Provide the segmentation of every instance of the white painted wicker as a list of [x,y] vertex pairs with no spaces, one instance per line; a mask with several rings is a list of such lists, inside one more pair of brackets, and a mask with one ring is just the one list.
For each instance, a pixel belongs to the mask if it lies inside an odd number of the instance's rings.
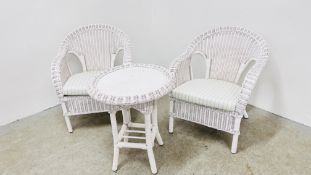
[[[173,74],[170,73],[168,69],[156,65],[140,64],[133,64],[129,65],[118,66],[101,74],[94,80],[89,89],[89,95],[96,100],[105,104],[109,110],[112,128],[112,132],[114,141],[114,154],[112,168],[113,172],[117,170],[119,154],[119,148],[135,148],[147,150],[150,165],[152,173],[157,173],[156,164],[153,151],[154,142],[155,138],[160,145],[164,145],[160,134],[158,130],[157,115],[157,104],[156,100],[170,92],[174,87],[176,83]],[[129,111],[131,107],[143,113],[145,121],[144,123],[135,123],[131,121],[131,117]],[[118,131],[116,119],[115,115],[117,110],[122,110],[123,114],[123,124],[119,132]],[[145,143],[137,143],[132,140],[145,140]],[[146,137],[130,135],[132,134],[145,134]],[[145,131],[137,129],[138,128],[144,128]]]
[[114,66],[115,59],[119,52],[123,50],[123,64],[130,64],[131,60],[130,43],[127,35],[116,27],[109,25],[103,25],[95,24],[81,27],[69,34],[62,43],[58,53],[51,66],[52,82],[56,89],[56,92],[62,107],[68,131],[72,133],[72,127],[70,121],[69,116],[83,114],[102,112],[107,111],[107,106],[94,100],[88,96],[84,96],[64,95],[63,88],[67,80],[73,75],[68,65],[67,54],[74,54],[79,60],[83,68],[83,72],[90,71],[104,71]]
[[[245,110],[252,91],[261,72],[266,63],[268,56],[268,50],[266,46],[266,43],[263,38],[243,28],[237,27],[221,27],[209,31],[198,36],[194,40],[183,54],[172,62],[170,71],[176,75],[176,87],[192,79],[191,58],[194,54],[200,54],[205,58],[207,71],[206,72],[206,79],[216,79],[239,84],[241,78],[242,79],[241,90],[237,103],[233,111],[228,111],[188,102],[170,96],[170,109],[169,132],[173,134],[173,117],[175,117],[190,121],[233,134],[233,137],[231,149],[232,154],[237,152],[238,137],[240,133],[240,123],[243,116],[247,117],[247,114]],[[255,62],[246,73],[244,78],[241,76],[244,71],[253,60]]]
[[89,93],[93,98],[106,104],[117,105],[130,105],[143,103],[155,100],[163,96],[168,93],[174,87],[175,83],[172,78],[172,74],[165,68],[157,65],[147,64],[133,64],[129,65],[125,65],[116,67],[107,71],[96,78],[89,89]]

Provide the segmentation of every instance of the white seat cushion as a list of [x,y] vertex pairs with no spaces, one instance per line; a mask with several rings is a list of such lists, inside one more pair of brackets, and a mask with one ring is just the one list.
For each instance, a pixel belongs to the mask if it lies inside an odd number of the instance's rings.
[[215,108],[221,109],[229,111],[234,111],[236,106],[241,89],[241,87],[235,84],[228,82],[220,80],[208,79],[194,79],[183,84],[178,87],[172,91],[172,97],[189,102],[210,107]]
[[90,85],[96,76],[100,74],[100,71],[91,71],[89,72],[84,72],[75,74],[70,77],[64,85],[63,90],[64,95],[88,95],[87,91]]

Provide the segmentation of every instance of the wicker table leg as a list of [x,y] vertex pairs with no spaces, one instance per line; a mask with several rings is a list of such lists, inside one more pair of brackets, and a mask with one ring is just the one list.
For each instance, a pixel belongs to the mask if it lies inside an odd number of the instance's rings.
[[116,118],[116,112],[114,111],[115,112],[110,112],[110,117],[112,129],[113,140],[114,146],[114,152],[113,159],[112,170],[115,171],[117,170],[119,154],[118,139],[118,132]]
[[[122,109],[123,120],[123,124],[126,125],[126,129],[128,129],[128,124],[131,122],[130,109]],[[128,138],[124,138],[124,142],[128,142]],[[125,132],[124,135],[127,136],[128,136],[128,132]]]
[[[145,119],[144,123],[135,123],[131,122],[130,112],[127,107],[122,109],[123,117],[124,122],[119,132],[118,131],[116,119],[116,112],[111,110],[110,115],[114,147],[114,153],[112,167],[112,171],[116,171],[118,166],[119,150],[121,148],[137,148],[147,150],[148,157],[152,173],[155,174],[157,173],[157,169],[153,151],[154,141],[156,138],[159,144],[159,145],[163,145],[163,141],[160,134],[158,130],[157,113],[157,107],[156,102],[153,102],[149,104],[143,104],[143,108],[138,108],[144,115],[144,119]],[[130,141],[127,139],[145,139],[147,143],[139,143]],[[129,133],[144,133],[146,137],[136,136],[130,136]],[[130,128],[143,128],[146,130],[144,131]]]
[[155,100],[154,107],[152,114],[152,131],[153,129],[156,133],[156,138],[159,145],[163,145],[164,144],[161,136],[159,132],[158,126],[157,115],[157,103]]
[[146,140],[147,152],[151,169],[151,170],[153,174],[157,173],[156,163],[155,160],[153,150],[154,138],[153,140],[152,135],[151,128],[152,130],[151,118],[151,114],[145,114],[145,124]]

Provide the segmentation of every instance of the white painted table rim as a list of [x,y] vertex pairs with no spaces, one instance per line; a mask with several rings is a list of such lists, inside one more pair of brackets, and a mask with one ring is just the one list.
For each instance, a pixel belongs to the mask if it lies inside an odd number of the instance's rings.
[[[175,82],[174,76],[165,68],[161,66],[149,64],[129,64],[115,67],[97,76],[89,88],[89,95],[96,100],[111,106],[109,110],[112,128],[112,132],[114,145],[114,152],[112,168],[113,172],[117,170],[119,154],[119,148],[135,148],[147,150],[150,165],[152,173],[157,173],[156,164],[153,151],[154,141],[156,138],[159,145],[163,145],[163,141],[158,130],[157,115],[157,104],[156,100],[170,92],[174,88]],[[134,108],[143,113],[145,121],[144,123],[135,123],[131,121],[130,108]],[[123,116],[123,124],[119,132],[118,131],[116,119],[116,111],[122,110]],[[140,143],[130,142],[129,139],[145,139],[146,143]],[[145,134],[145,137],[137,136],[131,136],[128,134]]]

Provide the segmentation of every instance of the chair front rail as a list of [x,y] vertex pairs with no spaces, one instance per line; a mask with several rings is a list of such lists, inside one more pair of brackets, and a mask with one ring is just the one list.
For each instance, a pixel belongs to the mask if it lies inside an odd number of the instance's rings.
[[234,134],[237,128],[234,128],[234,124],[235,118],[239,118],[237,113],[233,111],[227,111],[214,108],[210,108],[205,106],[192,103],[181,100],[171,97],[170,98],[171,104],[172,106],[170,110],[170,115],[174,117],[182,119],[207,126],[216,129],[228,132],[232,134]]
[[[67,111],[66,115],[72,116],[75,115],[79,115],[86,114],[103,112],[107,112],[110,110],[112,110],[112,106],[111,105],[107,105],[103,103],[97,101],[93,99],[89,96],[64,96],[62,99],[61,103],[64,103],[66,107]],[[118,110],[121,108],[113,107],[113,110]]]

